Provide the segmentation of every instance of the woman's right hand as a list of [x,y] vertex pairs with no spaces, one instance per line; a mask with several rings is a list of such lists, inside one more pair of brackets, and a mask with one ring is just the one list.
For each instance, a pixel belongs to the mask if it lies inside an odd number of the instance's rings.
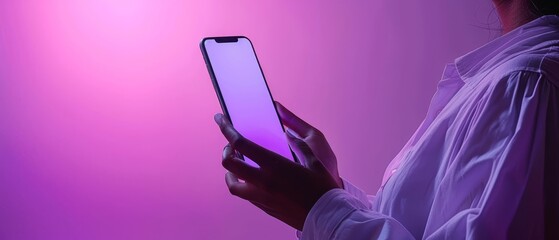
[[308,163],[304,161],[303,153],[297,152],[296,141],[298,139],[303,140],[310,148],[316,157],[326,168],[338,185],[338,187],[343,188],[343,182],[339,175],[337,165],[337,160],[335,155],[327,141],[323,133],[294,114],[278,102],[276,100],[275,104],[279,115],[283,124],[286,128],[286,133],[290,145],[301,162],[302,165],[308,167]]

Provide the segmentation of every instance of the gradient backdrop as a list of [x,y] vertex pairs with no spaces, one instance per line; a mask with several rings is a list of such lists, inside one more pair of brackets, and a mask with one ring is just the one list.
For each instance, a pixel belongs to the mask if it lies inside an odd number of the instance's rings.
[[246,35],[253,40],[274,97],[324,132],[338,156],[341,175],[371,193],[376,192],[385,167],[422,120],[445,63],[494,38],[498,31],[485,29],[496,24],[489,0],[355,0],[269,1],[247,0],[0,0],[0,239],[295,239],[295,231],[247,203],[229,195],[224,183],[224,171],[220,164],[221,150],[225,143],[212,118],[220,108],[198,48],[199,41],[203,36],[226,35]]

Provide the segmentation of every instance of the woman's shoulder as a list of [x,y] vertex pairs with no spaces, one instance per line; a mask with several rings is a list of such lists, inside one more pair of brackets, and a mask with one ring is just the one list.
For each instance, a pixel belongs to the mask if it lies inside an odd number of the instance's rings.
[[498,79],[505,80],[512,76],[517,76],[520,74],[526,74],[538,77],[543,77],[552,82],[559,87],[559,44],[548,47],[526,52],[513,57],[504,62],[493,70],[494,77]]

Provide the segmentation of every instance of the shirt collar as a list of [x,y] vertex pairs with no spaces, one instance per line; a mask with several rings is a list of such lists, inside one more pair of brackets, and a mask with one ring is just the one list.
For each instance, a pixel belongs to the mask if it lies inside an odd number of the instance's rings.
[[539,49],[559,42],[559,16],[553,15],[543,16],[523,25],[504,35],[469,53],[456,59],[454,63],[457,71],[462,79],[466,79],[485,71],[489,70],[503,62],[523,53],[533,50]]

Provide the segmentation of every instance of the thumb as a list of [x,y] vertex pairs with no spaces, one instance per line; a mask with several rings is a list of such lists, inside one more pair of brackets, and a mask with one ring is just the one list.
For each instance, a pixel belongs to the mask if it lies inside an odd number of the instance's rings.
[[286,134],[288,137],[289,143],[293,150],[297,155],[302,165],[310,169],[315,169],[318,167],[323,167],[321,162],[316,158],[312,150],[308,144],[303,140],[297,137],[292,133],[290,129],[286,129]]

